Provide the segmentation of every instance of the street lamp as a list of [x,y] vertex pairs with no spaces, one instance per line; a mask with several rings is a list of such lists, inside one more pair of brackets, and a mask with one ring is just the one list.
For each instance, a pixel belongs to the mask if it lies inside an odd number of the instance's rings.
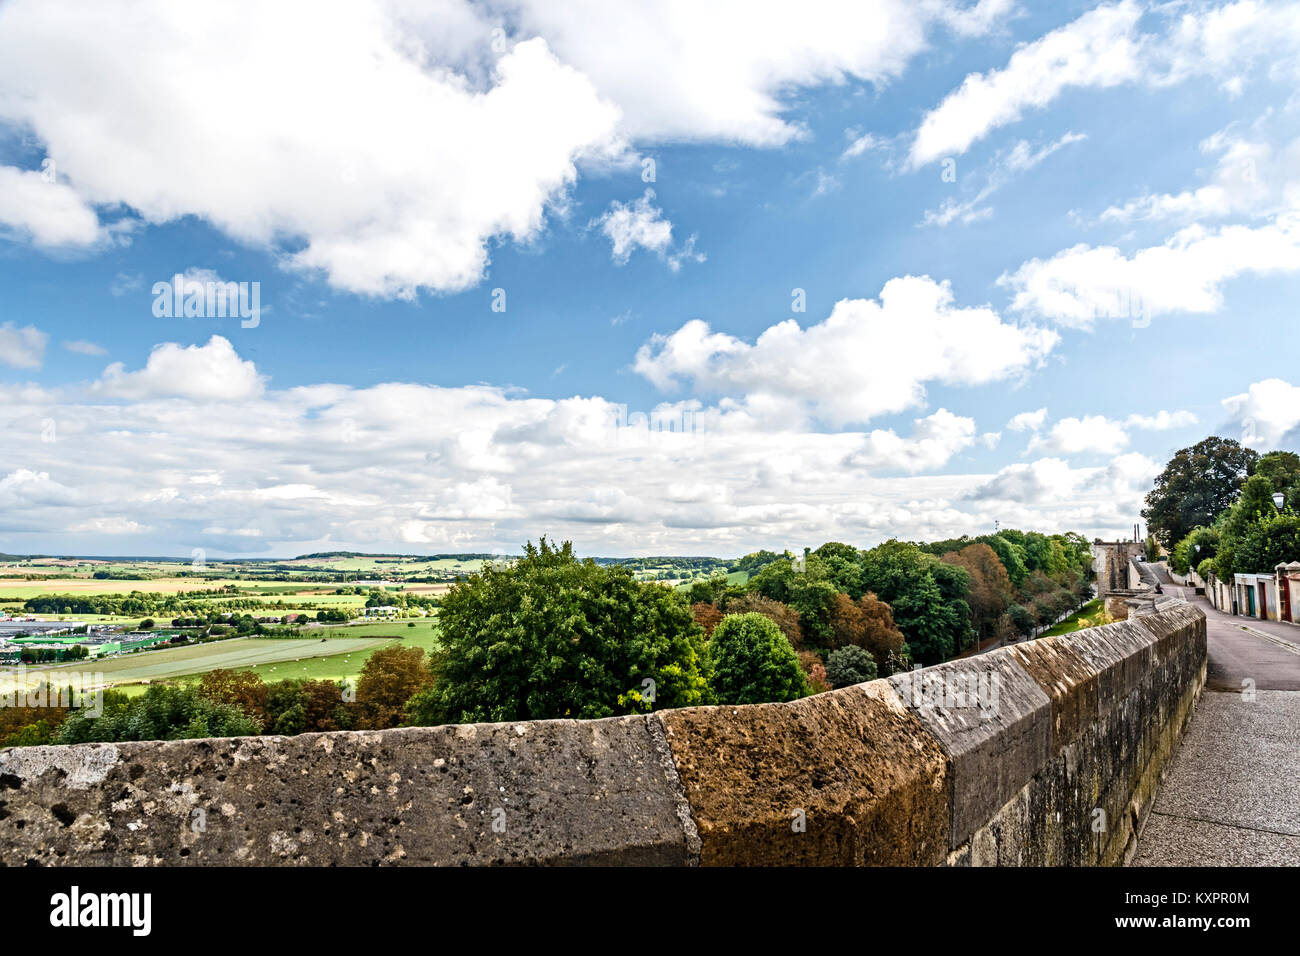
[[1282,511],[1285,503],[1285,494],[1281,492],[1273,493],[1272,499],[1278,511]]

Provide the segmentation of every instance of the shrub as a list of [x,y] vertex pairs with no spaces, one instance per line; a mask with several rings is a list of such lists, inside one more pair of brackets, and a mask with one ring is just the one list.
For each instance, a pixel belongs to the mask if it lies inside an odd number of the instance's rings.
[[851,686],[873,680],[877,678],[877,665],[871,654],[858,645],[847,645],[830,652],[826,659],[826,674],[832,686],[836,688]]
[[354,710],[344,699],[342,686],[331,681],[288,679],[269,684],[265,733],[271,734],[294,735],[302,733],[353,729],[355,725]]
[[816,695],[833,689],[828,679],[825,666],[821,658],[817,653],[809,651],[798,651],[797,656],[803,670],[811,692]]
[[1242,573],[1271,574],[1279,564],[1300,560],[1300,515],[1288,511],[1264,516],[1247,525],[1243,534],[1235,543],[1234,563],[1236,571]]
[[761,614],[728,615],[715,629],[706,650],[713,669],[712,688],[720,704],[740,704],[793,700],[808,695],[809,687],[795,651],[774,622]]
[[167,740],[254,735],[260,731],[259,723],[232,705],[213,701],[201,694],[196,686],[177,687],[168,685],[152,685],[142,696],[132,699],[116,691],[103,691],[103,711],[100,717],[87,717],[83,711],[76,711],[64,722],[57,735],[57,743],[76,743],[106,741]]

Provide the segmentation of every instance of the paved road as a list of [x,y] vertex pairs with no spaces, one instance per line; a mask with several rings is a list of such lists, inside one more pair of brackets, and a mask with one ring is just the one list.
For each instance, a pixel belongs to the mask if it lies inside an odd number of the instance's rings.
[[1300,627],[1237,617],[1214,610],[1205,599],[1164,579],[1166,590],[1200,607],[1207,615],[1208,647],[1207,686],[1160,789],[1131,866],[1300,865]]
[[1254,681],[1255,690],[1300,691],[1300,626],[1269,621],[1262,621],[1221,612],[1212,607],[1204,596],[1197,596],[1192,588],[1183,588],[1169,582],[1166,574],[1158,572],[1167,593],[1181,597],[1201,609],[1207,616],[1208,646],[1207,690],[1241,692],[1246,680]]

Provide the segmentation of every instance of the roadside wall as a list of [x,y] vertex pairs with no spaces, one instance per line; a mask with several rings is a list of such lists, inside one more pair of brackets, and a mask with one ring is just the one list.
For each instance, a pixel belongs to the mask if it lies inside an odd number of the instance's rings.
[[0,861],[6,864],[151,865],[596,864],[703,865],[1107,865],[1122,862],[1206,677],[1205,616],[1186,603],[1139,606],[1127,621],[1063,637],[1046,638],[786,704],[692,708],[596,721],[547,721],[250,738],[18,748],[0,752]]

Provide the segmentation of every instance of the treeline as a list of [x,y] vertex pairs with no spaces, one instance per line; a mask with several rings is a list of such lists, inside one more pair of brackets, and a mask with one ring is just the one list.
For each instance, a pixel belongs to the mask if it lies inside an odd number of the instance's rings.
[[53,663],[57,662],[83,660],[89,656],[89,648],[82,644],[74,644],[57,647],[21,647],[18,653],[20,662],[26,664]]
[[[103,594],[48,594],[29,598],[24,603],[24,609],[30,613],[111,615],[133,617],[149,615],[196,616],[218,610],[228,612],[243,610],[254,610],[268,606],[263,600],[248,598],[213,598],[223,592],[210,590],[170,594],[134,591],[125,595]],[[195,600],[201,596],[206,596],[208,600]]]
[[[213,670],[194,685],[153,685],[142,695],[132,698],[119,691],[105,690],[97,717],[77,709],[20,706],[0,708],[0,746],[187,739],[265,734],[290,735],[312,732],[357,729],[379,729],[398,726],[405,720],[407,701],[432,681],[422,649],[395,647],[379,649],[368,657],[354,686],[342,681],[288,679],[268,683],[252,671]],[[49,693],[50,701],[57,700],[57,693]]]
[[[170,594],[134,591],[125,595],[103,594],[48,594],[29,598],[22,603],[27,613],[175,617],[213,620],[217,615],[248,611],[277,611],[287,606],[315,607],[316,603],[305,597],[287,604],[282,596],[271,602],[264,596],[240,597],[238,589],[229,586],[225,588]],[[337,588],[336,594],[354,593],[367,596],[366,606],[390,605],[407,610],[436,608],[440,602],[437,597],[363,587]],[[344,621],[358,616],[352,611],[341,612],[334,608],[323,608],[317,620]]]
[[[1300,455],[1282,450],[1261,456],[1229,439],[1213,438],[1178,453],[1169,463],[1147,500],[1152,532],[1169,551],[1170,568],[1183,576],[1194,569],[1204,580],[1213,577],[1231,582],[1236,574],[1273,574],[1278,565],[1300,560],[1300,514],[1296,510],[1300,488]],[[1281,494],[1281,509],[1274,498]]]
[[490,561],[501,556],[493,553],[472,553],[419,555],[377,554],[343,551],[319,552],[296,556],[295,560],[344,558],[348,559],[390,559],[411,562],[429,562],[443,560],[457,560],[462,562],[474,560]]
[[811,676],[821,664],[829,673],[837,670],[830,656],[850,644],[870,652],[876,671],[887,676],[916,662],[927,665],[944,661],[986,640],[1026,636],[1082,605],[1091,596],[1092,549],[1081,535],[1046,535],[1010,531],[997,535],[924,544],[890,541],[868,551],[832,541],[800,558],[763,551],[741,560],[757,570],[744,586],[728,584],[724,576],[693,585],[689,593],[697,621],[706,629],[729,613],[753,611],[770,615],[800,652]]
[[[891,541],[866,551],[834,541],[800,557],[774,556],[744,586],[730,585],[722,574],[681,591],[638,580],[631,568],[577,559],[570,543],[527,545],[521,558],[505,566],[488,566],[444,595],[439,619],[440,647],[426,663],[419,649],[377,651],[367,660],[353,700],[344,686],[325,681],[263,682],[251,673],[212,672],[193,688],[154,687],[135,701],[112,694],[100,719],[73,713],[50,736],[58,742],[141,739],[560,718],[588,719],[704,704],[740,704],[790,700],[944,659],[973,647],[982,634],[1012,635],[1019,599],[1044,610],[1025,629],[1045,622],[1053,595],[1076,605],[1087,597],[1079,568],[1087,566],[1076,540],[1060,535],[1061,549],[1047,548],[1055,563],[1038,567],[1037,548],[1025,548],[1025,574],[1018,589],[990,542],[971,540],[939,556],[914,543]],[[1014,534],[1006,542],[1024,547]],[[1060,552],[1071,556],[1059,567]]]
[[597,564],[622,566],[643,575],[653,572],[658,579],[689,578],[704,574],[727,573],[730,562],[720,558],[701,556],[659,556],[640,558],[593,558]]
[[[432,684],[408,704],[408,719],[417,724],[604,716],[656,708],[785,700],[944,659],[972,647],[981,633],[1015,632],[1019,597],[1039,613],[1019,626],[1025,634],[1086,601],[1092,550],[1076,535],[1049,537],[1043,568],[1037,567],[1037,546],[1020,558],[1026,572],[1018,589],[990,545],[973,540],[939,557],[912,543],[891,541],[868,551],[833,541],[799,558],[766,553],[749,557],[758,571],[741,587],[718,575],[680,592],[636,581],[630,569],[578,560],[569,543],[528,545],[523,558],[506,568],[487,568],[445,595],[439,619],[442,647],[431,659]],[[1024,536],[1005,539],[1018,549]]]
[[404,610],[432,610],[440,605],[440,598],[412,593],[401,590],[389,590],[385,588],[359,587],[339,588],[336,593],[341,594],[350,593],[366,596],[365,607],[391,606]]

